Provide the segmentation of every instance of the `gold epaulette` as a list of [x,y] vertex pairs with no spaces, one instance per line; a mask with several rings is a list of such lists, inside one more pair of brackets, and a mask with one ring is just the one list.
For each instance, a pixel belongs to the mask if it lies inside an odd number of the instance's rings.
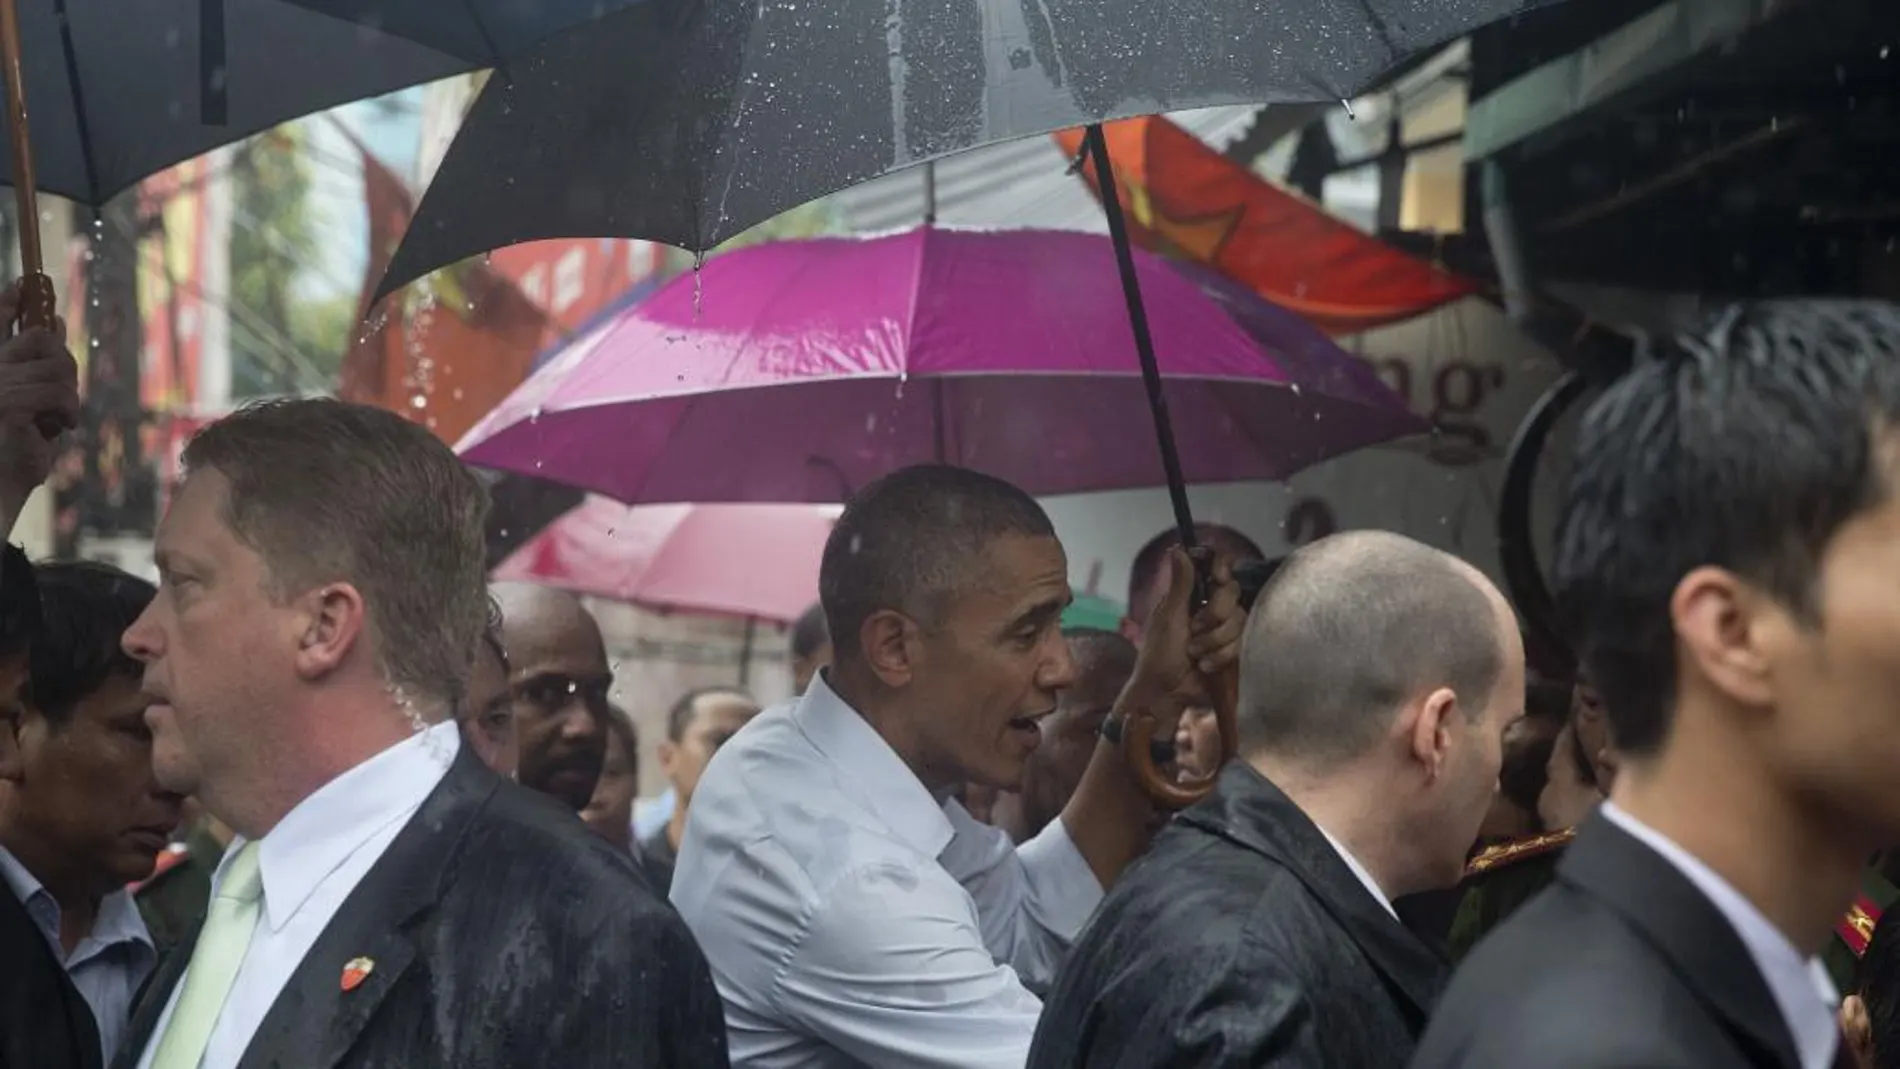
[[1465,877],[1469,878],[1509,864],[1548,853],[1566,846],[1575,838],[1575,828],[1567,828],[1529,838],[1500,844],[1485,849],[1470,860],[1465,871]]

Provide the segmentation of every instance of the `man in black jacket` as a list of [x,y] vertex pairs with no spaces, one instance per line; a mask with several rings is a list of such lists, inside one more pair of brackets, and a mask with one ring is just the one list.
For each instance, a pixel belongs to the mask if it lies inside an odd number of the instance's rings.
[[1177,818],[1108,896],[1058,978],[1037,1030],[1030,1069],[1204,1069],[1276,1067],[1375,1069],[1403,1067],[1445,977],[1445,959],[1401,924],[1391,904],[1394,897],[1455,884],[1488,806],[1500,766],[1502,729],[1522,711],[1523,647],[1509,606],[1486,578],[1455,558],[1393,534],[1355,531],[1314,542],[1288,559],[1251,613],[1242,655],[1239,721],[1244,759],[1228,765],[1213,796]]
[[1498,927],[1463,965],[1416,1056],[1420,1069],[1691,1069],[1827,1069],[1837,1055],[1833,989],[1817,956],[1855,895],[1865,859],[1900,833],[1900,514],[1900,309],[1880,302],[1792,301],[1735,309],[1657,351],[1606,392],[1585,417],[1560,523],[1553,584],[1583,665],[1602,697],[1619,760],[1611,796],[1583,826],[1557,869],[1557,882]]
[[630,859],[589,833],[571,810],[495,775],[462,740],[450,712],[463,695],[489,612],[483,577],[485,495],[476,479],[428,432],[394,414],[322,399],[252,405],[200,432],[183,454],[187,472],[154,545],[162,583],[156,601],[125,635],[126,649],[144,662],[155,773],[165,787],[191,795],[237,834],[220,864],[205,920],[154,976],[118,1065],[156,1069],[391,1068],[518,1069],[725,1067],[722,1011],[705,962],[681,920],[643,886]]

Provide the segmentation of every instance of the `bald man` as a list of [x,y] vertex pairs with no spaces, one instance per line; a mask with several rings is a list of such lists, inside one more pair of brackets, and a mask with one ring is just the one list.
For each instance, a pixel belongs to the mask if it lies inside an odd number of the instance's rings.
[[579,814],[590,802],[605,758],[612,677],[598,624],[575,596],[563,591],[522,583],[502,583],[491,589],[501,609],[518,748],[517,780],[525,786],[558,799]]
[[1457,883],[1500,774],[1502,729],[1522,711],[1525,659],[1512,611],[1488,579],[1453,557],[1396,535],[1362,530],[1321,539],[1291,556],[1250,616],[1241,656],[1240,759],[1226,765],[1214,793],[1159,834],[1147,858],[1110,892],[1057,980],[1038,1027],[1030,1069],[1298,1066],[1331,1069],[1402,1069],[1446,977],[1443,957],[1398,921],[1394,898]]

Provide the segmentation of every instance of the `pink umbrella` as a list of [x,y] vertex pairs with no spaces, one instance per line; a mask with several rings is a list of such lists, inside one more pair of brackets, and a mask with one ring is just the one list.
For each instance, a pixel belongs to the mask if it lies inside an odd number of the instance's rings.
[[788,505],[660,505],[633,507],[592,495],[506,558],[493,573],[496,580],[522,580],[634,603],[656,610],[746,617],[778,622],[790,622],[817,600],[819,566],[823,548],[839,510],[834,506]]
[[[942,461],[991,472],[1039,495],[1158,485],[1163,479],[1152,417],[1136,363],[1116,263],[1107,237],[1054,231],[981,232],[925,228],[874,239],[828,239],[760,245],[721,256],[586,334],[529,379],[466,436],[458,448],[472,464],[535,475],[639,503],[677,501],[838,501],[876,476],[913,462]],[[1299,318],[1217,279],[1183,273],[1157,257],[1136,255],[1186,480],[1199,483],[1281,478],[1327,457],[1428,428],[1367,367]]]

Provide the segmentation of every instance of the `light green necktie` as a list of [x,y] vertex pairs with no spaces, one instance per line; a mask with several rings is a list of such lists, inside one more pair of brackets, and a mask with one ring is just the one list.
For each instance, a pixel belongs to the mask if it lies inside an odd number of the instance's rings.
[[207,910],[206,917],[193,950],[181,992],[159,1044],[150,1069],[197,1069],[248,949],[261,910],[262,890],[258,842],[246,842],[232,859]]

